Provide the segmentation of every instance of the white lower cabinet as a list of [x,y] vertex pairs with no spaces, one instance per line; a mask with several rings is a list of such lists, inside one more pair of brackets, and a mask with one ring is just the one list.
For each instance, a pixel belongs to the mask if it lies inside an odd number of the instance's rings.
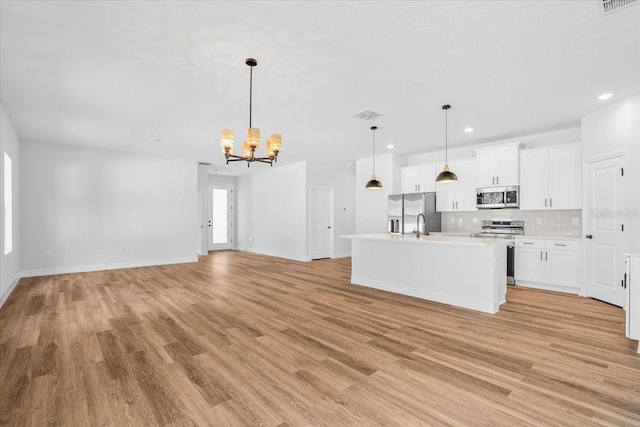
[[514,269],[516,285],[574,293],[581,293],[580,272],[579,268],[580,258],[580,242],[576,240],[516,237],[515,246],[515,260]]
[[533,240],[529,239],[520,245],[516,242],[514,271],[516,280],[520,281],[535,282],[540,283],[544,282],[545,272],[543,259],[544,247],[544,240],[538,239]]

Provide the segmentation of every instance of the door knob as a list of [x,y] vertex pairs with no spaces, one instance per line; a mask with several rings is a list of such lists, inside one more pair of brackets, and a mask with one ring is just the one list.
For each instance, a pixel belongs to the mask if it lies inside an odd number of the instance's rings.
[[331,226],[328,226],[328,229],[331,229]]
[[590,234],[585,236],[587,237],[585,238],[589,239],[592,239],[594,237]]

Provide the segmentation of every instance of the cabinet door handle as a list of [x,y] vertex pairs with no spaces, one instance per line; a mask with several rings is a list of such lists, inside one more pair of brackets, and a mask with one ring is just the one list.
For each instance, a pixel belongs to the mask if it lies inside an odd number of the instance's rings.
[[492,177],[492,185],[495,185],[495,177]]
[[547,206],[547,198],[545,198],[545,209]]
[[455,208],[455,202],[452,202],[452,210],[456,209]]
[[499,185],[499,178],[497,175],[496,180],[496,185]]
[[554,246],[566,247],[568,245],[564,244],[556,244],[558,243],[554,244]]
[[545,261],[548,261],[548,252],[545,251]]
[[540,251],[540,259],[542,262],[543,257],[542,259],[542,255],[543,251]]
[[531,242],[523,242],[523,244],[528,245],[532,245],[535,243]]
[[549,207],[552,207],[552,198],[549,198]]

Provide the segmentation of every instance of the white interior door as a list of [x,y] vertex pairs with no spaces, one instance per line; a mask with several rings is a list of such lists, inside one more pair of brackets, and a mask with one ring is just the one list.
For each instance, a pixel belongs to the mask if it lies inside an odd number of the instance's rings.
[[624,306],[625,294],[621,281],[624,273],[623,220],[618,214],[624,207],[621,169],[625,158],[621,155],[587,163],[586,184],[587,209],[585,225],[586,235],[585,243],[586,253],[586,274],[587,296],[595,298],[619,306]]
[[228,184],[209,184],[208,195],[207,245],[209,251],[231,249],[233,245],[233,215],[234,209],[233,204],[233,186]]
[[318,188],[311,187],[310,190],[310,254],[311,259],[328,258],[332,256],[333,240],[333,227],[332,229],[333,217],[334,189]]

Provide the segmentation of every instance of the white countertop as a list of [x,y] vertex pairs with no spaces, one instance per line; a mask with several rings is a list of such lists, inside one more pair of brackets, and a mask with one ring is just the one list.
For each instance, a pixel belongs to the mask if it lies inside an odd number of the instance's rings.
[[555,235],[540,236],[538,235],[523,235],[521,236],[515,236],[515,239],[539,239],[558,240],[579,241],[583,240],[582,239],[581,237],[574,237]]
[[343,235],[338,237],[345,238],[365,240],[383,241],[396,243],[419,244],[445,244],[452,245],[481,246],[505,245],[512,241],[506,239],[484,238],[472,238],[468,236],[436,235],[421,236],[417,238],[413,235],[369,234],[357,234],[353,235]]
[[430,235],[435,235],[450,236],[454,236],[471,237],[469,236],[473,233],[472,232],[468,232],[464,233],[460,232],[429,232]]

